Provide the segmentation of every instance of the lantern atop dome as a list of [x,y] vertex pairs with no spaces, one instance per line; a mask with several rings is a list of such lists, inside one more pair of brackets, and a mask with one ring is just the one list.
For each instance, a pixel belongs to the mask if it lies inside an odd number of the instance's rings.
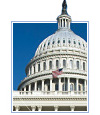
[[70,29],[70,27],[71,17],[68,15],[67,10],[67,5],[66,0],[64,0],[62,4],[62,12],[60,16],[59,15],[57,19],[58,23],[58,29]]

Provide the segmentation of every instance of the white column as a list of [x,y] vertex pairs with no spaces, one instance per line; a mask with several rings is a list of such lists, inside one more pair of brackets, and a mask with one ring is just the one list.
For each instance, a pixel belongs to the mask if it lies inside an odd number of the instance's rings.
[[54,110],[57,111],[58,111],[58,106],[54,106]]
[[65,18],[65,27],[67,27],[67,20]]
[[31,84],[29,84],[29,91],[31,91]]
[[37,106],[31,106],[32,111],[35,111],[36,107]]
[[42,91],[44,91],[44,79],[42,79]]
[[37,81],[35,81],[35,91],[37,91]]
[[73,110],[74,112],[75,106],[70,106],[72,112]]
[[50,78],[50,91],[52,91],[52,78]]
[[62,28],[63,26],[63,18],[62,20]]
[[70,90],[70,78],[68,78],[68,93],[71,93],[69,92]]
[[15,111],[19,111],[20,107],[19,106],[15,106]]
[[32,74],[34,74],[34,66],[32,64]]
[[78,95],[78,86],[79,80],[80,79],[76,78],[76,89]]
[[38,111],[41,111],[42,110],[42,106],[36,106],[38,107]]
[[24,87],[24,91],[26,91],[26,87]]
[[57,78],[59,79],[59,91],[63,91],[62,90],[61,78]]

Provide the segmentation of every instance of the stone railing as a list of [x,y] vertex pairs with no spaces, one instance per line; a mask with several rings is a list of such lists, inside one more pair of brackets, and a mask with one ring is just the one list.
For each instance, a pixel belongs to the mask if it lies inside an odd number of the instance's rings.
[[13,91],[13,96],[28,96],[26,95],[32,96],[30,95],[35,96],[39,95],[37,96],[41,95],[39,96],[44,95],[49,95],[47,96],[52,95],[57,95],[55,96],[59,95],[57,96],[62,95],[73,96],[77,95],[76,96],[80,95],[78,96],[86,96],[87,95],[87,91]]

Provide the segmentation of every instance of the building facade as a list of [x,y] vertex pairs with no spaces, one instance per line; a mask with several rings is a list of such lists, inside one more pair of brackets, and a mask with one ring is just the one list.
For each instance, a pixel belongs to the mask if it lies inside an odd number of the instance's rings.
[[[58,26],[58,30],[53,34],[46,38],[38,47],[36,51],[35,55],[31,60],[26,67],[25,71],[27,76],[24,79],[19,85],[18,87],[18,91],[13,91],[13,111],[87,111],[87,45],[86,41],[74,33],[70,28],[71,18],[68,14],[67,11],[67,7],[66,0],[64,0],[62,6],[62,11],[61,15],[57,17]],[[59,75],[56,79],[52,77],[52,72],[60,68],[63,68],[63,74]]]

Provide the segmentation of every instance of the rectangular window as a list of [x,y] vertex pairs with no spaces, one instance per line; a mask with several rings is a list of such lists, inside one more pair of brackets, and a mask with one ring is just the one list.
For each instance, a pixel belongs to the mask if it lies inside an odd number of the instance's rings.
[[38,72],[40,72],[40,64],[38,64]]

